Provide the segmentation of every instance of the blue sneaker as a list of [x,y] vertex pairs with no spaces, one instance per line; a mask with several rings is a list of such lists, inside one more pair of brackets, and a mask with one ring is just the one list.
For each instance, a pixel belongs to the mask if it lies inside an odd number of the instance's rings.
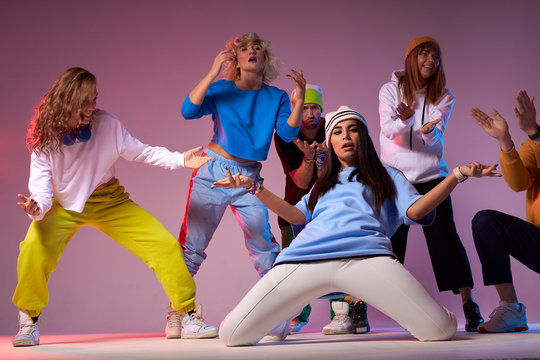
[[290,332],[300,332],[300,331],[304,325],[305,326],[309,321],[309,319],[305,321],[303,321],[298,318],[295,318],[291,320],[290,327]]

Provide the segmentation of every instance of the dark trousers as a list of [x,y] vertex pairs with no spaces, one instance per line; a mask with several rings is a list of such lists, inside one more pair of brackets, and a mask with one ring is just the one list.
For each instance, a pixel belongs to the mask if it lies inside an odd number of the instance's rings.
[[[469,261],[465,249],[457,233],[454,221],[451,199],[449,195],[436,209],[436,216],[432,225],[423,227],[425,237],[434,273],[439,291],[443,291],[452,290],[455,294],[459,294],[459,288],[474,286]],[[391,238],[394,253],[400,262],[404,263],[409,225],[401,225]],[[445,179],[439,178],[425,183],[412,184],[422,196],[428,192]]]
[[512,282],[510,255],[535,272],[540,274],[540,229],[529,222],[513,216],[494,210],[482,210],[475,215],[472,221],[472,231],[475,244],[482,266],[484,285],[493,285]]

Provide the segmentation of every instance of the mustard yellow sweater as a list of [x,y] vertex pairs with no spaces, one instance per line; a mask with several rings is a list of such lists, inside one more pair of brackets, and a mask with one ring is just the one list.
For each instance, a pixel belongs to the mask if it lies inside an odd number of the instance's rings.
[[500,151],[499,159],[503,176],[508,186],[513,190],[517,192],[526,190],[526,214],[527,220],[536,226],[540,228],[540,201],[539,197],[540,187],[540,146],[530,139],[522,143],[518,154],[514,146],[507,152]]

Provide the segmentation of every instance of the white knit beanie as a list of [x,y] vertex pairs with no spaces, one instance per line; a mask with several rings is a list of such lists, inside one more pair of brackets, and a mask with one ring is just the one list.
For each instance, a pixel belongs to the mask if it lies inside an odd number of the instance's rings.
[[353,119],[358,120],[364,124],[369,131],[367,123],[363,116],[358,112],[344,105],[340,106],[338,110],[334,112],[327,113],[326,117],[325,132],[327,145],[330,146],[330,139],[333,128],[340,122],[344,120]]

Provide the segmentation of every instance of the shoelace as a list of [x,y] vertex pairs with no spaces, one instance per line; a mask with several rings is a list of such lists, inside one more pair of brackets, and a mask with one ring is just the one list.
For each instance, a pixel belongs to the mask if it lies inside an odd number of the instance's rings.
[[340,324],[344,324],[347,320],[347,316],[343,315],[336,315],[333,320],[335,320],[336,323]]
[[192,313],[189,318],[189,322],[194,323],[198,325],[203,328],[207,326],[203,321],[202,317],[198,314],[196,313]]
[[513,310],[510,305],[499,305],[499,306],[495,308],[489,316],[490,319],[495,317],[499,318],[503,316],[503,314],[509,311],[511,311]]
[[181,325],[181,321],[180,316],[176,311],[175,313],[170,312],[167,316],[167,321],[169,325],[169,327],[180,327]]

